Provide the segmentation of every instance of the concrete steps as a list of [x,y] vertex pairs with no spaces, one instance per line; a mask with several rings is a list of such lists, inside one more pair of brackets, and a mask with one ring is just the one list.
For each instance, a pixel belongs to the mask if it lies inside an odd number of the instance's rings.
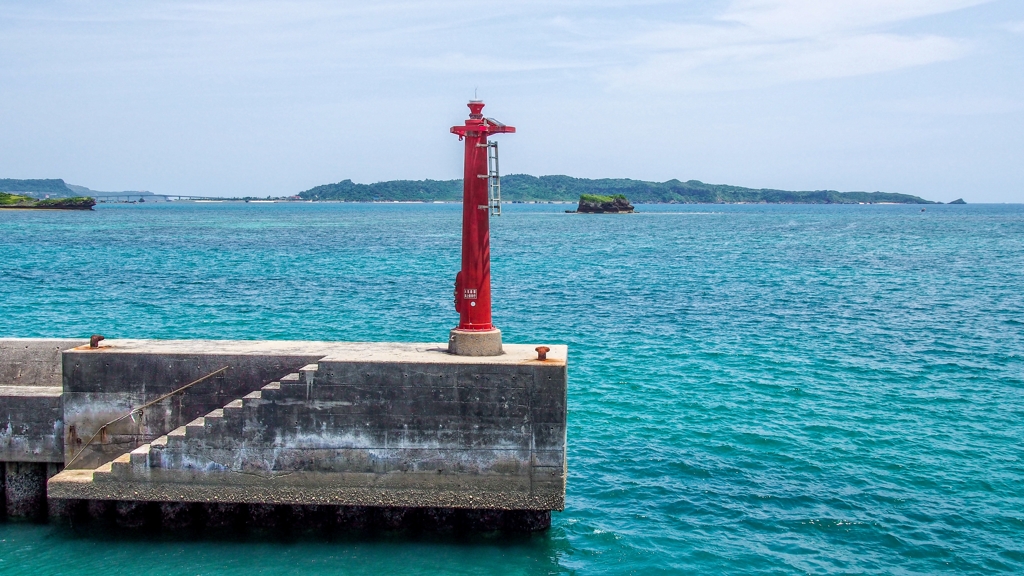
[[[300,372],[287,374],[278,381],[270,382],[261,388],[226,404],[137,448],[94,470],[94,476],[98,479],[109,477],[124,479],[144,477],[149,470],[162,468],[175,469],[206,468],[212,464],[203,462],[203,455],[215,451],[230,452],[233,445],[244,444],[247,430],[258,434],[261,426],[259,415],[260,409],[279,400],[292,399],[305,399],[309,397],[317,368],[316,363],[303,367]],[[213,467],[222,468],[222,464],[213,463]]]

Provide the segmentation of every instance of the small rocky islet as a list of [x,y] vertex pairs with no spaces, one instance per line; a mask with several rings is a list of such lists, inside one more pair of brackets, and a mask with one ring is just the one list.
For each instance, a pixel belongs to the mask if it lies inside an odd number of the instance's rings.
[[580,196],[577,210],[573,211],[569,210],[568,213],[607,214],[626,214],[635,212],[634,206],[628,201],[625,195],[619,194],[611,196],[607,196],[588,194],[584,194]]

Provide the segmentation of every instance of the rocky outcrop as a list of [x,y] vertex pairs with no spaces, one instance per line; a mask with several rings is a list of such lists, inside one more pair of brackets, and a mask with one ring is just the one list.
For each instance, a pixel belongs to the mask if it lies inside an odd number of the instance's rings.
[[961,198],[959,198],[955,200],[950,202],[949,204],[953,204],[962,205],[967,203]]
[[579,213],[635,213],[634,206],[630,204],[626,197],[622,195],[611,196],[581,195],[577,211]]

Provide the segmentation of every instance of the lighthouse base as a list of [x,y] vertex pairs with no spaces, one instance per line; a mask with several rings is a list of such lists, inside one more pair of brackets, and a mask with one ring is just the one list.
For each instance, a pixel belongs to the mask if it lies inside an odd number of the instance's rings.
[[450,333],[448,348],[449,353],[462,356],[497,356],[503,354],[501,331],[496,328],[490,330],[467,330],[453,329]]

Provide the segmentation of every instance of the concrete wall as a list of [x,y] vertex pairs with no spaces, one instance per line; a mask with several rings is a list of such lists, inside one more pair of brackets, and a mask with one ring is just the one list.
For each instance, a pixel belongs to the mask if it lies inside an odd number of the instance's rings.
[[[64,352],[63,365],[65,462],[69,462],[88,445],[72,464],[73,468],[93,468],[266,384],[322,356],[319,343],[222,341],[169,341],[105,340],[99,349],[75,349]],[[106,423],[129,413],[133,409],[202,377],[227,365],[229,370],[145,410],[141,417],[125,420],[109,428],[89,444],[90,438]]]
[[2,339],[0,343],[0,462],[63,462],[63,420],[61,354],[62,350],[83,344],[86,340],[48,339]]
[[63,460],[63,415],[61,354],[63,350],[88,343],[83,339],[1,339],[0,344],[0,514],[16,518],[37,518],[46,515],[46,481],[60,470]]
[[15,389],[11,387],[0,387],[0,462],[18,462],[63,463],[63,408],[60,388],[28,386],[20,386]]
[[86,343],[85,340],[51,339],[2,339],[0,343],[0,462],[63,462],[63,418],[61,356],[62,350]]
[[89,343],[88,339],[0,339],[0,386],[62,387],[61,351]]
[[[314,456],[308,466],[325,466],[334,471],[388,473],[422,477],[424,483],[439,476],[500,477],[507,486],[519,484],[537,499],[536,505],[560,509],[564,492],[566,389],[566,366],[563,356],[548,362],[530,361],[532,349],[518,351],[521,363],[499,363],[478,358],[474,364],[423,363],[412,357],[409,362],[365,362],[333,355],[321,360],[310,395],[315,401],[312,409],[305,409],[301,402],[282,402],[273,407],[273,417],[289,425],[281,445],[295,447],[279,456],[298,460]],[[335,457],[339,450],[345,457]]]

